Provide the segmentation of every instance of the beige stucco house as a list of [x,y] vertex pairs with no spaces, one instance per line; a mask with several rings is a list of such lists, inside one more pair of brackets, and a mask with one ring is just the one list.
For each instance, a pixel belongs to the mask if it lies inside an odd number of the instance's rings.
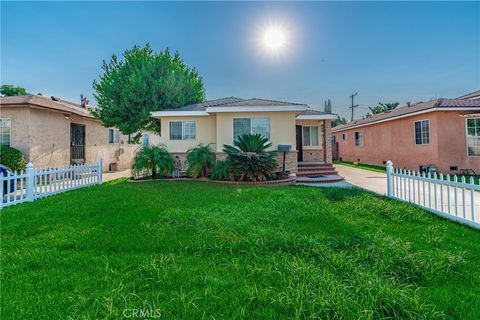
[[[25,95],[21,96],[0,97],[0,144],[11,146],[20,150],[28,161],[33,163],[34,167],[47,167],[66,166],[72,164],[95,162],[99,158],[103,158],[103,171],[110,171],[129,169],[135,152],[143,146],[139,144],[128,144],[127,136],[122,135],[117,129],[104,127],[101,122],[93,117],[89,108],[85,108],[80,105],[53,97],[50,98],[36,95]],[[160,137],[153,133],[145,132],[142,139],[142,144],[158,144]]]
[[[211,144],[219,159],[224,158],[223,145],[227,144],[231,145],[239,135],[249,133],[259,133],[265,136],[271,141],[273,149],[277,150],[280,145],[290,146],[290,151],[286,156],[286,169],[293,173],[297,172],[298,162],[311,162],[332,164],[330,136],[331,120],[335,118],[334,114],[329,114],[311,109],[305,104],[258,99],[245,99],[229,97],[185,106],[177,109],[152,112],[152,117],[160,119],[161,125],[161,141],[176,158],[180,163],[184,163],[187,150],[200,144]],[[283,156],[280,152],[279,159]]]

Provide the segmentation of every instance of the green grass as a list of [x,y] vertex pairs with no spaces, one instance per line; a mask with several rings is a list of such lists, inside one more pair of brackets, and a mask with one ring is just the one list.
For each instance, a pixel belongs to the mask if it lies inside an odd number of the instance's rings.
[[379,172],[384,173],[386,172],[386,167],[373,165],[364,164],[358,163],[360,164],[355,164],[351,162],[341,161],[334,161],[334,164],[338,164],[351,167],[367,170],[375,172]]
[[381,318],[438,319],[480,319],[480,232],[436,217],[418,208],[356,189],[318,188],[298,186],[265,188],[229,186],[195,182],[161,182],[133,183],[117,180],[100,186],[91,187],[4,209],[1,214],[1,319],[121,319],[125,309],[159,310],[162,319],[202,319],[377,319]]

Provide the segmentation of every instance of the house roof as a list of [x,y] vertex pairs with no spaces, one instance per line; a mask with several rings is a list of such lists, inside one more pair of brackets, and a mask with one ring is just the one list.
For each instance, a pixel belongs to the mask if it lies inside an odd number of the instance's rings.
[[94,118],[90,111],[90,109],[81,107],[81,105],[71,102],[54,97],[48,97],[36,95],[23,95],[21,96],[10,96],[0,97],[0,103],[1,107],[15,107],[32,106],[38,108],[52,111],[61,112],[68,114],[75,114],[83,117],[90,118]]
[[480,99],[480,90],[479,90],[472,92],[459,97],[457,99],[463,100],[472,99]]
[[257,98],[245,99],[234,97],[228,97],[224,98],[206,101],[200,103],[187,105],[179,108],[174,108],[163,110],[166,111],[205,111],[209,108],[216,107],[246,107],[277,106],[303,106],[307,107],[307,105],[303,104],[280,101],[261,99]]
[[461,110],[478,110],[480,107],[480,99],[467,100],[453,99],[436,99],[426,102],[422,102],[408,106],[404,106],[393,110],[374,115],[350,122],[344,125],[340,125],[332,129],[333,132],[337,132],[342,130],[360,126],[362,126],[399,117],[403,117],[420,112],[425,112],[431,109],[434,109],[440,111],[443,109],[446,111],[453,108]]

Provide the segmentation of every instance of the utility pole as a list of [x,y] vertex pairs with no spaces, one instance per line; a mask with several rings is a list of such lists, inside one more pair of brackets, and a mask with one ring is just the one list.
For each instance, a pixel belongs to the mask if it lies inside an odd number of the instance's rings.
[[355,93],[351,95],[350,94],[351,104],[351,108],[350,106],[351,112],[351,121],[354,121],[354,108],[358,107],[358,105],[355,105],[354,102],[354,97],[359,93],[357,92]]

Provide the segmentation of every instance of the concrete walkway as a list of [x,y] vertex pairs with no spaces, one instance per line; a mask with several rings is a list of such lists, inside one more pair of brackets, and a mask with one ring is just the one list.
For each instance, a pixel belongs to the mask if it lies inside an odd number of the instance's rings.
[[387,178],[386,173],[375,172],[367,170],[356,168],[351,167],[338,164],[335,164],[335,167],[339,174],[344,177],[347,182],[355,186],[383,195],[385,195],[387,190]]
[[113,172],[107,172],[102,174],[102,178],[103,182],[105,182],[113,180],[120,178],[126,177],[130,177],[131,175],[131,171],[130,169],[126,169],[128,170]]

